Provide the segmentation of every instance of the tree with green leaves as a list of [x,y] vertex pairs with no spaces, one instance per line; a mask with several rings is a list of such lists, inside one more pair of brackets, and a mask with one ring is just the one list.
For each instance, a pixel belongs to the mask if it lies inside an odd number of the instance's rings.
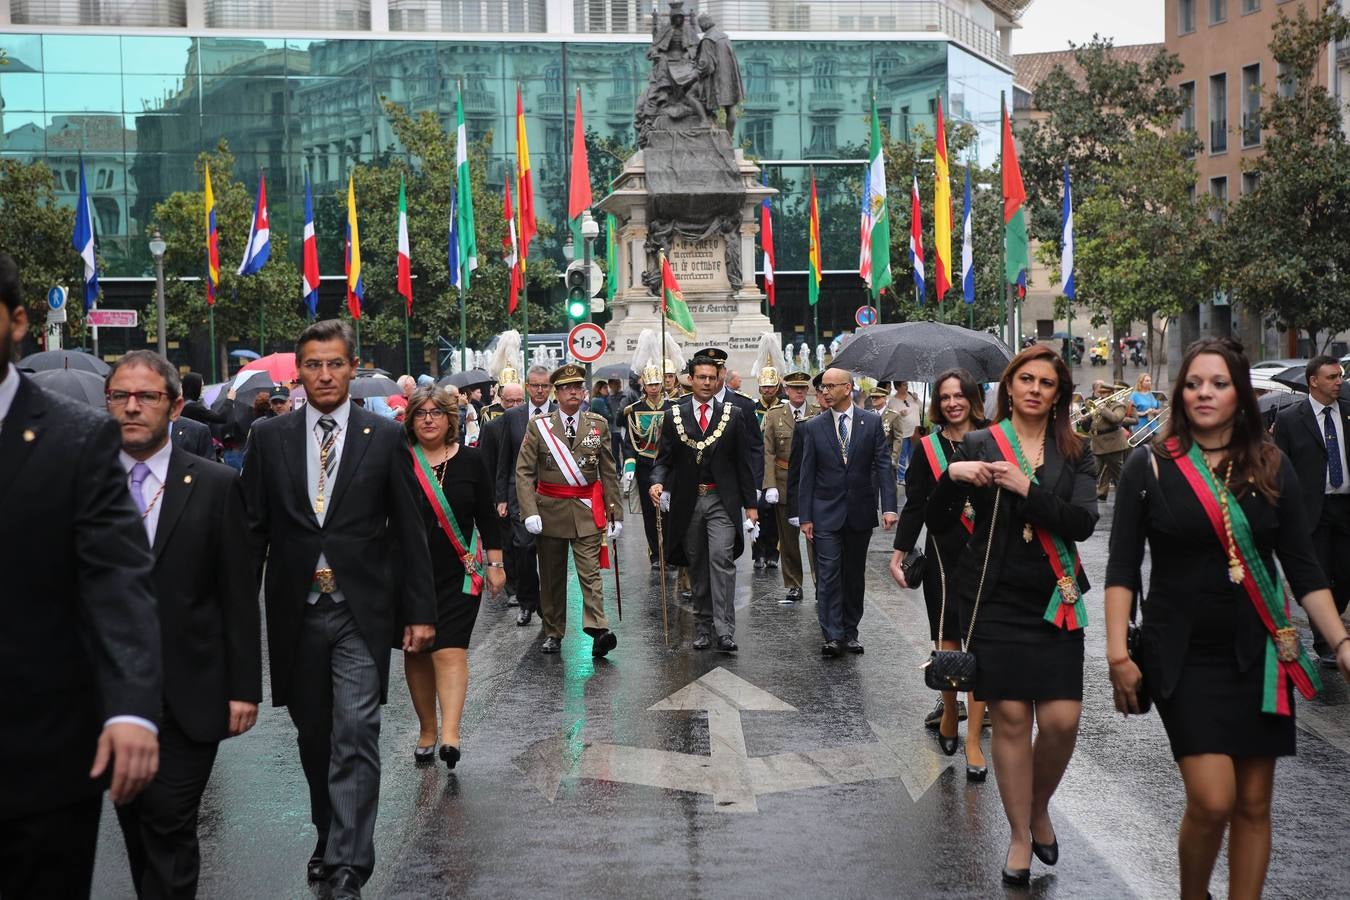
[[[1040,242],[1042,259],[1057,262],[1060,256],[1063,166],[1069,164],[1075,193],[1076,278],[1078,301],[1094,313],[1094,323],[1111,324],[1116,345],[1134,320],[1161,324],[1212,295],[1211,273],[1212,233],[1202,207],[1188,197],[1196,177],[1189,155],[1195,147],[1193,135],[1172,133],[1185,105],[1181,93],[1170,81],[1182,70],[1178,57],[1161,49],[1142,64],[1117,52],[1109,39],[1095,37],[1086,44],[1073,47],[1074,73],[1059,65],[1038,84],[1032,106],[1048,114],[1021,132],[1021,167],[1028,194],[1032,237]],[[1149,327],[1149,357],[1155,360],[1153,327]],[[1116,356],[1116,378],[1121,378],[1121,359]],[[1168,278],[1151,278],[1147,266]]]
[[[273,228],[269,261],[258,273],[242,277],[235,274],[242,259],[251,224],[257,183],[250,188],[234,176],[235,159],[223,140],[214,151],[200,153],[194,168],[204,183],[205,166],[210,166],[219,245],[220,279],[214,310],[217,346],[212,349],[218,375],[227,372],[226,346],[235,340],[265,353],[264,341],[280,342],[287,347],[304,324],[298,270],[288,262],[285,232]],[[164,256],[167,335],[171,339],[208,341],[210,312],[207,305],[204,277],[206,266],[206,227],[204,190],[176,192],[155,206],[153,227],[159,229],[167,247]],[[157,313],[153,304],[144,310],[143,326],[148,337],[157,334]]]
[[1256,175],[1256,186],[1235,204],[1225,222],[1223,247],[1229,291],[1236,302],[1270,317],[1283,328],[1306,333],[1312,347],[1320,349],[1336,334],[1350,328],[1350,144],[1342,130],[1339,107],[1318,79],[1327,47],[1350,37],[1350,20],[1329,1],[1317,17],[1309,16],[1301,6],[1293,19],[1283,14],[1274,27],[1270,50],[1283,69],[1282,90],[1265,97],[1261,124],[1266,133],[1264,153],[1248,169]]
[[74,218],[73,210],[59,205],[56,196],[56,176],[43,162],[28,163],[12,159],[0,160],[0,248],[13,257],[22,275],[25,302],[34,335],[38,333],[46,319],[46,293],[51,286],[64,285],[69,288],[68,325],[74,335],[82,335],[83,305],[83,263],[71,246]]

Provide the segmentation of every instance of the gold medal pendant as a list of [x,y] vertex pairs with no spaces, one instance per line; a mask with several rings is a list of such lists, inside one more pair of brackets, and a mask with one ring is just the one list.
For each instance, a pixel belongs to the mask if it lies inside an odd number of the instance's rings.
[[1230,582],[1236,585],[1243,583],[1245,575],[1242,563],[1236,559],[1230,559],[1228,569],[1228,575]]
[[963,515],[967,518],[973,521],[975,517],[975,512],[973,507],[969,500],[964,503],[963,510]]
[[1024,525],[1022,536],[1024,542],[1029,543],[1034,539],[1034,530],[1030,523]]

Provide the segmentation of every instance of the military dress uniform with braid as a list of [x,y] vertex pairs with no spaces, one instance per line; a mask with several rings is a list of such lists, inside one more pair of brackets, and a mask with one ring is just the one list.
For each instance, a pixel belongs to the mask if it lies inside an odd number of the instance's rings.
[[787,520],[791,514],[788,503],[789,467],[795,430],[801,424],[820,412],[820,408],[808,399],[801,407],[794,407],[789,403],[780,404],[766,414],[763,427],[764,451],[761,486],[763,490],[777,489],[778,501],[774,506],[774,519],[778,531],[783,585],[793,595],[793,599],[799,599],[802,586],[803,570],[799,529]]
[[[657,512],[649,494],[649,488],[653,482],[651,475],[658,454],[662,425],[667,411],[675,402],[663,396],[654,407],[645,396],[628,406],[624,414],[626,426],[623,447],[626,467],[631,461],[634,468],[634,476],[647,539],[649,562],[658,563]],[[669,514],[662,513],[664,525]]]
[[[767,503],[761,493],[757,508],[759,513],[760,533],[758,538],[754,541],[752,549],[755,562],[774,567],[779,565],[780,553],[779,542],[780,533],[777,524],[777,519],[773,506]],[[776,397],[773,406],[766,406],[762,399],[755,404],[756,425],[763,435],[766,418],[770,411],[784,404]],[[752,466],[757,467],[757,460],[752,460]]]
[[[546,637],[563,638],[566,630],[567,592],[567,554],[570,547],[581,588],[583,604],[583,630],[594,637],[608,631],[600,569],[607,538],[602,521],[622,521],[622,508],[607,423],[603,416],[579,410],[570,417],[559,410],[530,420],[516,465],[516,488],[522,521],[536,515],[543,521],[543,531],[536,537],[540,583],[540,613]],[[589,484],[601,482],[595,496],[603,495],[603,510],[594,510],[576,497],[552,496],[573,487],[560,465],[574,465]],[[560,464],[539,431],[541,422],[572,458]]]

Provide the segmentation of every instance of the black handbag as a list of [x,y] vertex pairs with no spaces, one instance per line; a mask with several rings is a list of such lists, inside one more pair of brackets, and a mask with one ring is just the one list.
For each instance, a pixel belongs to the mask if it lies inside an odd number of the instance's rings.
[[905,578],[906,584],[911,588],[915,588],[922,584],[927,568],[927,558],[921,549],[917,547],[905,554],[901,562],[900,568]]
[[[1002,490],[996,489],[989,535],[974,606],[966,637],[959,650],[934,649],[924,667],[924,680],[927,687],[940,691],[968,692],[973,690],[978,667],[976,657],[969,649],[985,581]],[[937,638],[942,638],[945,621],[945,610],[947,597],[945,567],[936,541],[933,543],[939,569],[942,594]]]
[[[1139,667],[1142,675],[1143,670],[1142,659],[1142,646],[1143,640],[1142,623],[1135,620],[1138,604],[1137,595],[1131,606],[1131,619],[1127,629],[1127,651],[1130,658]],[[1140,715],[1150,712],[1152,707],[1152,698],[1145,680],[1141,679],[1136,692],[1136,700]]]

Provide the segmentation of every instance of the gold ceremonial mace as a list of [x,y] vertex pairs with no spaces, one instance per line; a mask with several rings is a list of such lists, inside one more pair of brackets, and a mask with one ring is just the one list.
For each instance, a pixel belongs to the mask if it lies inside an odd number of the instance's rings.
[[664,646],[669,649],[668,623],[665,562],[664,553],[663,522],[663,514],[659,500],[655,505],[656,527],[658,542],[658,556],[661,604],[663,619],[663,638]]

